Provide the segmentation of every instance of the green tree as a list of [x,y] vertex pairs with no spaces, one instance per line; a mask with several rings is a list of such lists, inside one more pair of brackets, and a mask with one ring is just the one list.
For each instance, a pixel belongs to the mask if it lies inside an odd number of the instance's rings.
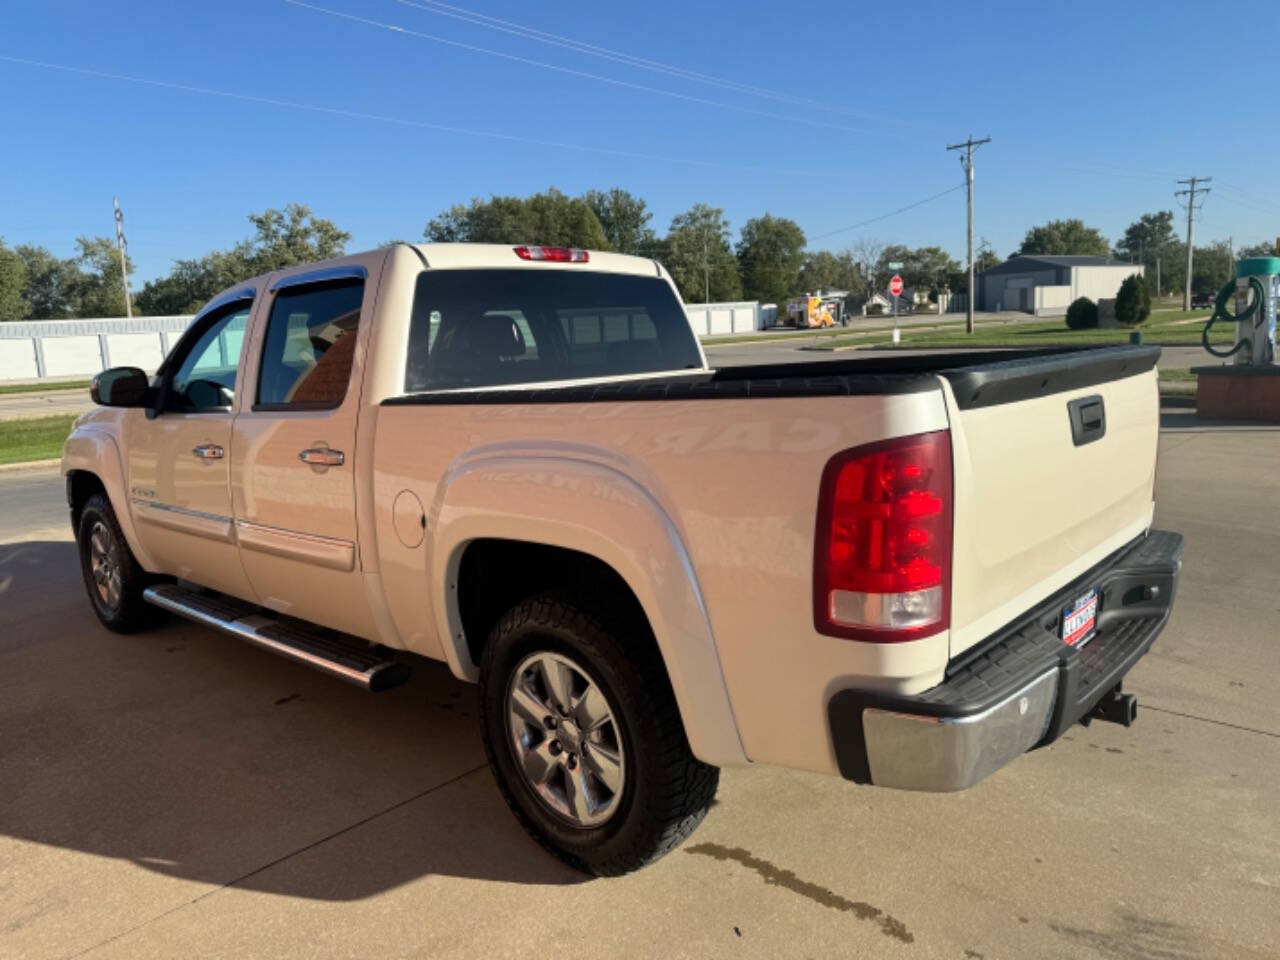
[[620,188],[613,188],[608,191],[590,190],[581,198],[591,209],[599,222],[608,248],[620,253],[636,255],[651,255],[655,248],[656,237],[649,225],[652,215],[648,210],[645,201]]
[[58,258],[43,246],[19,245],[13,251],[24,264],[26,275],[26,288],[25,292],[26,316],[37,320],[70,318],[77,314],[77,298],[81,280],[80,271],[74,260]]
[[1145,279],[1141,274],[1133,274],[1124,280],[1118,291],[1115,304],[1115,313],[1116,321],[1125,326],[1139,326],[1149,317],[1151,306],[1151,298]]
[[473,199],[469,205],[455,205],[429,222],[424,234],[428,240],[435,242],[456,242],[555,245],[607,250],[610,245],[595,213],[585,199],[568,197],[554,187],[527,198],[491,196],[489,200]]
[[198,259],[178,259],[169,274],[147,283],[135,299],[138,312],[151,315],[175,315],[193,313],[219,291],[248,278],[303,263],[341,256],[351,235],[329,220],[316,217],[306,205],[291,203],[283,211],[272,208],[248,218],[254,229],[253,235],[226,251],[213,251]]
[[[1195,248],[1193,262],[1192,285],[1193,291],[1210,291],[1216,294],[1234,275],[1234,262],[1229,244],[1225,242],[1219,241]],[[1185,277],[1185,244],[1181,244],[1182,260],[1178,270],[1179,285],[1173,289],[1181,290],[1183,283],[1181,278]]]
[[25,264],[15,251],[9,249],[0,237],[0,322],[22,320],[27,314],[27,305],[24,295],[27,281]]
[[332,221],[315,217],[308,206],[290,202],[283,211],[270,208],[261,214],[250,214],[249,219],[255,230],[253,237],[237,246],[237,250],[253,268],[255,274],[270,272],[299,264],[341,256],[351,235],[337,227]]
[[1280,255],[1280,244],[1275,243],[1263,242],[1242,247],[1235,253],[1238,259],[1261,257],[1275,257]]
[[743,294],[738,262],[729,246],[730,226],[722,209],[698,203],[689,210],[674,217],[664,242],[665,254],[663,261],[684,299],[689,302],[724,301],[739,300]]
[[[975,274],[987,269],[997,266],[1004,261],[990,248],[984,248],[980,250],[975,258],[974,265]],[[965,271],[965,280],[957,289],[963,289],[967,283],[967,271]]]
[[737,247],[737,254],[742,280],[743,294],[746,298],[783,305],[790,297],[799,292],[801,269],[804,263],[805,234],[797,223],[788,219],[775,217],[767,213],[760,217],[749,220],[744,226]]
[[1086,226],[1080,219],[1062,219],[1028,229],[1019,253],[1031,255],[1082,255],[1111,256],[1110,244],[1097,229]]
[[[880,255],[875,272],[875,290],[887,291],[889,281],[895,272],[902,277],[905,287],[912,292],[926,292],[935,300],[940,290],[950,287],[961,270],[960,264],[940,247],[932,246],[913,249],[903,245],[891,245],[884,248]],[[896,270],[887,266],[892,262],[900,262],[904,265]]]
[[[119,250],[114,238],[100,237],[79,237],[76,241],[79,251],[75,261],[81,272],[76,282],[75,299],[76,315],[80,317],[123,317],[126,312],[125,297]],[[132,263],[128,261],[129,272],[132,272]]]
[[846,290],[853,294],[859,293],[864,285],[860,267],[856,262],[852,251],[844,251],[838,254],[827,251],[815,251],[807,254],[801,267],[797,292],[815,292],[821,290]]
[[1173,224],[1173,212],[1168,210],[1144,214],[1127,227],[1124,235],[1116,246],[1116,254],[1125,259],[1144,264],[1154,263],[1154,255],[1178,241]]

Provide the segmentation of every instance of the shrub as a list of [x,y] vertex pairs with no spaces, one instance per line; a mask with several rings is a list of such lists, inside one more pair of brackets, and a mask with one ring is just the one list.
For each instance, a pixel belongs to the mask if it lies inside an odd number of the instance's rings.
[[1149,289],[1143,276],[1136,274],[1127,278],[1122,284],[1116,297],[1115,312],[1117,322],[1125,326],[1138,326],[1148,318],[1151,308],[1151,299]]
[[1071,329],[1076,330],[1093,329],[1098,326],[1098,307],[1091,299],[1082,296],[1071,303],[1066,314],[1066,325]]
[[882,305],[878,303],[872,303],[867,306],[866,314],[870,316],[878,316],[883,314],[884,310]]

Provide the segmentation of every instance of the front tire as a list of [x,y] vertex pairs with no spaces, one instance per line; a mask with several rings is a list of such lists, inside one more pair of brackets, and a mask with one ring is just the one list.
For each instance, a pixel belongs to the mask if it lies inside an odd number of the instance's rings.
[[484,652],[480,684],[482,725],[488,760],[504,798],[526,830],[551,853],[580,870],[599,875],[619,875],[648,865],[679,845],[701,823],[715,795],[720,770],[692,756],[667,675],[647,625],[626,620],[606,626],[602,617],[573,600],[548,595],[529,599],[509,611],[493,629]]
[[77,540],[83,577],[93,609],[104,626],[118,633],[134,633],[154,625],[163,619],[163,611],[143,600],[143,590],[154,581],[138,564],[125,539],[112,506],[104,493],[92,495],[81,509],[77,530]]

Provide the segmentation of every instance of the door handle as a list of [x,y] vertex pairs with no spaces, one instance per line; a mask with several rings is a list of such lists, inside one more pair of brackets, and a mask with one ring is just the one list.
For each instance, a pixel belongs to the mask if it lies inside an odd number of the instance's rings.
[[298,459],[304,463],[315,466],[342,466],[345,461],[345,456],[342,451],[326,448],[308,448],[299,452]]
[[222,459],[224,456],[224,448],[216,444],[202,444],[193,448],[192,452],[195,457],[204,460],[211,460]]

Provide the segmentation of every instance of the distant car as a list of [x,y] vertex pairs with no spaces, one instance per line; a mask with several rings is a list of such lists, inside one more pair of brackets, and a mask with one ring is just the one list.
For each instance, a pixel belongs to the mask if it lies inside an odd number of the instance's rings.
[[1214,304],[1214,294],[1211,292],[1200,292],[1193,294],[1191,300],[1191,309],[1202,308],[1212,308]]

